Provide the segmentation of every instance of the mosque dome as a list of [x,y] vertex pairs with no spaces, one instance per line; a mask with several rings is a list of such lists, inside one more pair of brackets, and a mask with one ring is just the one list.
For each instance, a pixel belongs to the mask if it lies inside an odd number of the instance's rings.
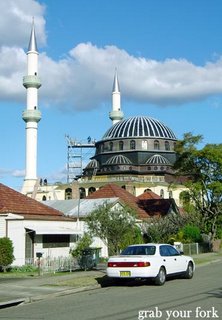
[[113,125],[103,136],[102,140],[112,139],[135,138],[150,138],[165,139],[176,140],[176,137],[172,130],[158,120],[150,117],[142,116],[138,116],[134,117],[131,117],[118,122]]
[[163,156],[161,155],[155,154],[146,161],[146,164],[150,164],[154,165],[152,164],[159,165],[171,165],[170,161]]

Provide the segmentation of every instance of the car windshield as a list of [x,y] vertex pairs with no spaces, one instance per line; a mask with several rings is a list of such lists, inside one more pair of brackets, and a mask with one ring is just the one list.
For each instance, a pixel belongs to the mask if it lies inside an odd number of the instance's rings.
[[121,252],[121,255],[154,255],[156,251],[156,247],[154,246],[129,246]]

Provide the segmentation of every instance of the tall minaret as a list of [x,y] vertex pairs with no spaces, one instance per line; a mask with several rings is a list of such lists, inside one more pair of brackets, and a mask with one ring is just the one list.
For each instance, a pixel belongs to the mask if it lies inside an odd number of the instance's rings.
[[113,124],[114,124],[122,120],[124,116],[123,112],[121,110],[121,96],[119,86],[118,78],[117,73],[117,69],[115,72],[113,85],[112,98],[112,110],[109,114],[109,118],[111,119]]
[[38,51],[36,41],[35,31],[34,20],[33,20],[31,33],[29,45],[27,53],[27,75],[23,77],[23,85],[27,90],[27,105],[26,110],[23,111],[22,117],[26,124],[26,164],[24,184],[23,183],[22,193],[26,194],[34,192],[34,187],[37,181],[37,139],[38,123],[41,119],[41,113],[38,109],[38,89],[40,88],[41,84],[40,80],[38,76]]

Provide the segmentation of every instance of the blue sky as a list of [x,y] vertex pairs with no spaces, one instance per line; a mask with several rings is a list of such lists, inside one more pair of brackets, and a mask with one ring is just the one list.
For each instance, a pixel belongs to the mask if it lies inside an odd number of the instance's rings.
[[1,0],[0,5],[1,14],[0,33],[0,88],[1,136],[0,182],[20,191],[24,179],[25,159],[25,124],[21,118],[22,112],[26,107],[26,92],[22,85],[22,78],[26,73],[26,52],[30,36],[32,16],[34,15],[39,53],[39,74],[43,84],[39,91],[39,107],[42,113],[42,119],[39,124],[38,137],[38,177],[48,178],[49,182],[66,181],[67,148],[65,134],[79,141],[85,141],[89,135],[98,141],[112,124],[108,116],[111,106],[111,93],[115,69],[117,67],[121,91],[122,107],[125,117],[144,115],[158,119],[171,128],[180,140],[185,132],[204,135],[204,143],[221,143],[222,95],[222,0],[216,0],[77,0],[65,0],[61,1],[49,0]]

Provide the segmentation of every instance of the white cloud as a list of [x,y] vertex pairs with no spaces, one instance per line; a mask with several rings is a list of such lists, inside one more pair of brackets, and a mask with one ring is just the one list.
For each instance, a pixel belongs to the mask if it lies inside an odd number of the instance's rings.
[[43,16],[45,11],[44,6],[39,4],[36,0],[0,0],[0,10],[1,14],[0,25],[0,46],[15,46],[26,47],[28,38],[30,33],[30,28],[32,21],[32,17],[34,17],[38,39],[38,44],[45,44],[46,40],[45,27],[45,21]]
[[[115,67],[118,71],[122,96],[126,99],[138,102],[154,103],[161,106],[185,103],[206,98],[213,95],[222,93],[222,59],[218,58],[217,62],[208,62],[202,66],[198,66],[184,59],[168,59],[164,61],[157,61],[144,57],[139,57],[128,54],[125,50],[120,49],[113,45],[100,48],[90,43],[80,43],[74,48],[62,59],[56,61],[40,50],[39,61],[39,72],[42,82],[42,86],[40,90],[40,109],[44,105],[60,108],[68,111],[94,109],[106,102],[110,103],[113,78]],[[46,40],[44,13],[46,9],[35,0],[2,0],[0,4],[2,18],[0,24],[0,101],[25,101],[25,90],[22,86],[22,78],[26,72],[26,55],[23,48],[27,47],[30,33],[32,16],[35,16],[35,21],[38,44],[44,44]]]

